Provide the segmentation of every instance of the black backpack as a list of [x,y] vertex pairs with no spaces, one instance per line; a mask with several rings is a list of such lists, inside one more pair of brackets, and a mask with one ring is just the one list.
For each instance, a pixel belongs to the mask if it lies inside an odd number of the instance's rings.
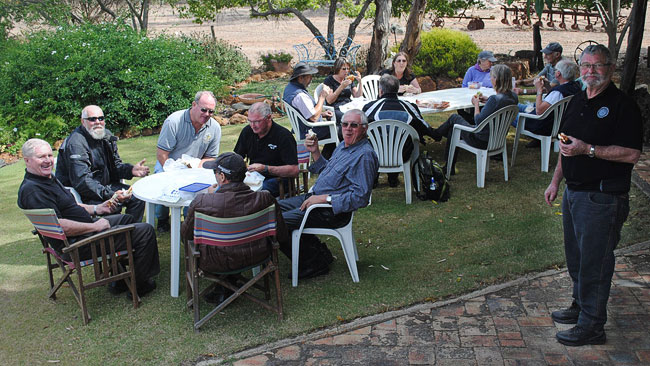
[[[429,156],[428,152],[422,152],[415,164],[418,168],[419,185],[415,180],[414,185],[417,197],[422,200],[433,200],[441,202],[444,202],[448,200],[450,196],[450,186],[445,174],[439,164]],[[415,179],[415,174],[412,175]]]

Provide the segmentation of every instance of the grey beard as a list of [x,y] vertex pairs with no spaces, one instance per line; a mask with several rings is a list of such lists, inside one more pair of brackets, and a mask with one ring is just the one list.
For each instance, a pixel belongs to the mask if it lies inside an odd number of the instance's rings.
[[93,139],[100,140],[104,138],[106,134],[105,129],[103,128],[101,129],[87,129],[88,133],[90,134]]

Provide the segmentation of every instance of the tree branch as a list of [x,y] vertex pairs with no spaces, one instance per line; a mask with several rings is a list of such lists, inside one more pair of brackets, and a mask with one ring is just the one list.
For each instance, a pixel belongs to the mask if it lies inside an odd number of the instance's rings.
[[105,4],[103,0],[96,0],[102,11],[108,14],[114,19],[118,18],[117,17],[117,15]]

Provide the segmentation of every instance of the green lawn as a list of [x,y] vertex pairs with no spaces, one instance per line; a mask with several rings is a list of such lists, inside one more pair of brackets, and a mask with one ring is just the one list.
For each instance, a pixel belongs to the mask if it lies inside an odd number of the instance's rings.
[[[31,227],[16,205],[16,196],[24,171],[24,163],[20,162],[0,169],[0,330],[3,340],[0,344],[0,364],[45,364],[59,360],[61,365],[143,364],[175,364],[207,354],[223,355],[262,343],[351,320],[358,317],[407,306],[414,303],[451,297],[528,273],[564,265],[560,206],[549,207],[543,201],[543,194],[552,174],[539,172],[539,149],[521,148],[515,167],[509,169],[509,181],[504,183],[501,163],[491,163],[484,190],[476,187],[474,155],[461,152],[458,163],[459,173],[451,179],[451,200],[440,204],[415,200],[412,205],[405,205],[404,187],[389,188],[384,174],[374,192],[372,205],[355,214],[355,233],[358,244],[360,283],[352,283],[341,249],[336,241],[327,239],[336,258],[329,275],[299,282],[299,287],[293,289],[288,278],[290,263],[283,255],[280,260],[286,319],[282,323],[271,313],[240,299],[204,326],[198,335],[192,331],[192,314],[185,306],[183,282],[179,299],[169,297],[169,234],[158,238],[162,271],[157,280],[159,287],[154,293],[145,297],[140,308],[134,311],[124,296],[112,296],[103,287],[88,292],[89,308],[92,319],[88,326],[83,326],[78,307],[69,289],[60,289],[57,301],[46,300],[48,281],[40,244],[31,233]],[[622,246],[649,239],[650,201],[634,187],[631,193],[631,213],[622,233]],[[119,141],[120,154],[125,161],[135,162],[142,158],[153,168],[157,135]],[[221,151],[231,151],[242,125],[224,127]],[[441,161],[445,144],[429,142],[425,148]],[[434,126],[444,121],[446,114],[428,118]]]

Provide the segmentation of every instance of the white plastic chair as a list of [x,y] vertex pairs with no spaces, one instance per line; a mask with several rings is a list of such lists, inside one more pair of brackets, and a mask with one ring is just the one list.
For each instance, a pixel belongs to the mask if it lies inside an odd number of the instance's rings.
[[[568,96],[553,104],[541,115],[537,115],[525,113],[520,113],[519,116],[513,148],[511,166],[515,165],[514,164],[519,142],[519,138],[522,134],[538,140],[540,140],[541,154],[541,170],[548,173],[550,153],[550,147],[552,142],[555,142],[555,151],[559,151],[557,136],[563,114],[569,102],[573,96]],[[525,130],[525,125],[526,119],[542,120],[548,117],[550,113],[554,113],[554,118],[552,131],[550,136],[541,135]]]
[[[403,121],[388,120],[381,120],[370,123],[367,134],[370,142],[378,157],[379,165],[379,173],[395,173],[402,172],[404,177],[406,204],[412,204],[412,197],[411,166],[415,162],[419,155],[419,138],[415,129]],[[413,143],[413,150],[410,157],[405,162],[402,154],[405,144],[410,139]],[[415,175],[416,180],[419,179],[416,170]]]
[[309,215],[312,210],[319,207],[328,208],[333,207],[328,203],[322,204],[315,204],[308,207],[302,221],[299,229],[293,230],[292,235],[292,286],[297,287],[298,282],[300,238],[302,234],[325,235],[335,236],[341,244],[342,248],[353,282],[359,282],[359,277],[357,268],[358,254],[352,226],[354,216],[354,212],[352,212],[349,223],[340,228],[304,228]]
[[299,126],[302,124],[309,128],[320,127],[329,127],[330,134],[330,138],[318,140],[319,145],[323,145],[331,143],[334,143],[338,145],[339,141],[336,126],[335,116],[333,115],[333,121],[311,122],[304,118],[301,113],[287,102],[283,100],[284,107],[290,121],[294,133],[296,137],[297,144],[303,144],[305,140],[300,135],[300,130]]
[[[462,148],[475,154],[476,156],[477,178],[477,187],[484,188],[485,176],[486,172],[489,168],[489,156],[502,154],[505,181],[508,180],[506,143],[506,136],[511,123],[514,119],[518,111],[517,105],[511,105],[498,110],[483,120],[478,126],[474,127],[462,125],[454,125],[447,165],[447,176],[449,179],[456,148]],[[461,139],[461,131],[467,131],[471,133],[478,133],[489,125],[490,132],[487,149],[479,149],[471,146]]]
[[363,97],[368,100],[374,100],[378,99],[379,93],[379,83],[380,75],[367,75],[361,79],[361,82]]
[[318,85],[314,91],[314,95],[313,93],[314,100],[318,101],[318,99],[321,93],[324,86],[324,84],[322,83]]

